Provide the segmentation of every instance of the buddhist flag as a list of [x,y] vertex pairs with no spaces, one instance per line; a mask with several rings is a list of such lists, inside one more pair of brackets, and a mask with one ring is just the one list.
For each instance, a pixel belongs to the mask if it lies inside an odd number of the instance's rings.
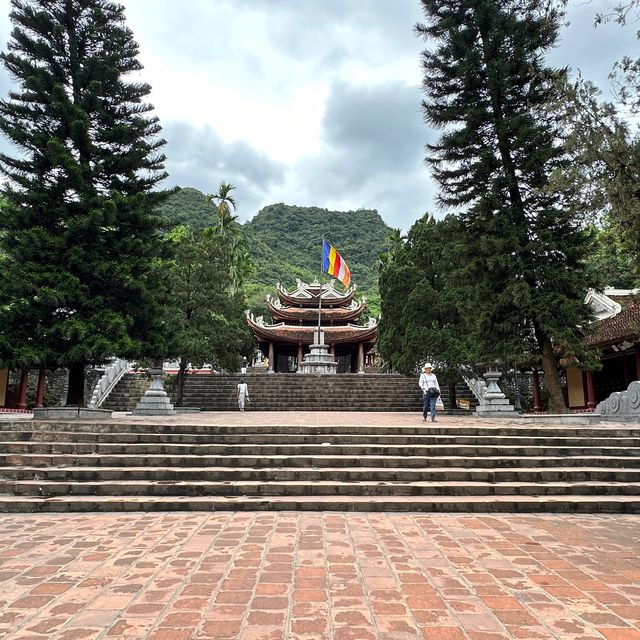
[[323,239],[323,271],[336,278],[342,282],[345,287],[349,287],[351,274],[349,269],[339,253],[327,242]]

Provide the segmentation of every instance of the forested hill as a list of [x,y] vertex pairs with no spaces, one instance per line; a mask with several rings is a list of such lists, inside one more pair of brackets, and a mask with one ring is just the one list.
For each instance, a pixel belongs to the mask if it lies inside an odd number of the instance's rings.
[[[322,241],[323,237],[339,251],[351,270],[353,283],[357,285],[359,295],[364,295],[370,302],[370,311],[377,314],[379,301],[377,282],[379,256],[385,250],[385,239],[392,231],[375,210],[363,210],[340,212],[314,207],[300,207],[280,203],[266,206],[249,221],[241,226],[256,269],[247,284],[248,301],[251,309],[262,314],[266,307],[264,300],[266,293],[274,293],[278,282],[289,288],[295,286],[296,277],[309,281],[320,277]],[[213,224],[215,219],[214,204],[206,202],[204,194],[194,189],[185,188],[170,196],[158,211],[171,227],[177,224],[188,224],[196,229]]]
[[248,241],[252,240],[250,247],[258,268],[262,271],[262,275],[256,274],[261,282],[280,280],[284,283],[291,280],[291,273],[268,269],[268,264],[283,259],[288,263],[302,270],[307,277],[320,277],[322,239],[324,238],[338,250],[349,266],[352,274],[352,280],[360,288],[377,288],[377,266],[380,253],[384,250],[385,238],[392,232],[376,211],[362,210],[343,212],[331,211],[315,207],[303,207],[280,204],[266,206],[250,221],[244,225]]

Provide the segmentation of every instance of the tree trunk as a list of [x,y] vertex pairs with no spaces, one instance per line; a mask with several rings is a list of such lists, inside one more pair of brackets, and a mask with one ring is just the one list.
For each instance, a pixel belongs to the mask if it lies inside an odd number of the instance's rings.
[[177,394],[175,406],[182,407],[183,403],[184,386],[186,379],[186,373],[187,363],[181,359],[179,370],[177,376]]
[[85,362],[80,363],[75,363],[69,367],[69,378],[66,406],[85,406],[84,397],[85,369]]
[[449,410],[453,410],[457,408],[457,403],[456,382],[450,382],[448,386],[449,386],[449,395],[450,405]]
[[549,395],[549,409],[550,413],[568,413],[569,411],[565,402],[557,369],[555,357],[551,341],[544,333],[542,336],[542,365],[544,373],[544,383]]

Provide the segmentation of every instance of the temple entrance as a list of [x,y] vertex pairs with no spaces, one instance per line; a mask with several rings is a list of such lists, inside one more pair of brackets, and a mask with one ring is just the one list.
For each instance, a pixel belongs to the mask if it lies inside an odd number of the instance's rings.
[[304,360],[314,342],[318,324],[318,314],[321,300],[321,325],[324,336],[324,344],[328,346],[332,357],[330,370],[322,373],[356,373],[364,369],[364,356],[375,344],[377,329],[375,321],[369,321],[365,326],[359,322],[365,307],[365,301],[355,301],[355,287],[339,293],[335,288],[333,280],[327,284],[314,283],[308,284],[298,280],[296,289],[290,292],[278,285],[277,298],[267,297],[268,311],[272,322],[265,321],[263,316],[255,317],[247,311],[247,321],[262,353],[267,354],[271,373],[295,373],[302,362],[301,373],[310,373],[309,362],[317,363],[316,358]]
[[275,351],[275,360],[273,364],[274,371],[278,373],[292,373],[296,371],[297,359],[297,349],[292,345],[281,344],[276,346]]

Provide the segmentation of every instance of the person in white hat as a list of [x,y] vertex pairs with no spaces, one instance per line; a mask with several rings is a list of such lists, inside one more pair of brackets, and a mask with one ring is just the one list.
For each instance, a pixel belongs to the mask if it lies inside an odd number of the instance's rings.
[[424,366],[419,381],[419,385],[423,393],[423,422],[426,422],[428,414],[430,414],[432,422],[437,422],[436,415],[436,405],[437,399],[440,395],[440,388],[437,378],[433,372],[433,365],[428,361]]

